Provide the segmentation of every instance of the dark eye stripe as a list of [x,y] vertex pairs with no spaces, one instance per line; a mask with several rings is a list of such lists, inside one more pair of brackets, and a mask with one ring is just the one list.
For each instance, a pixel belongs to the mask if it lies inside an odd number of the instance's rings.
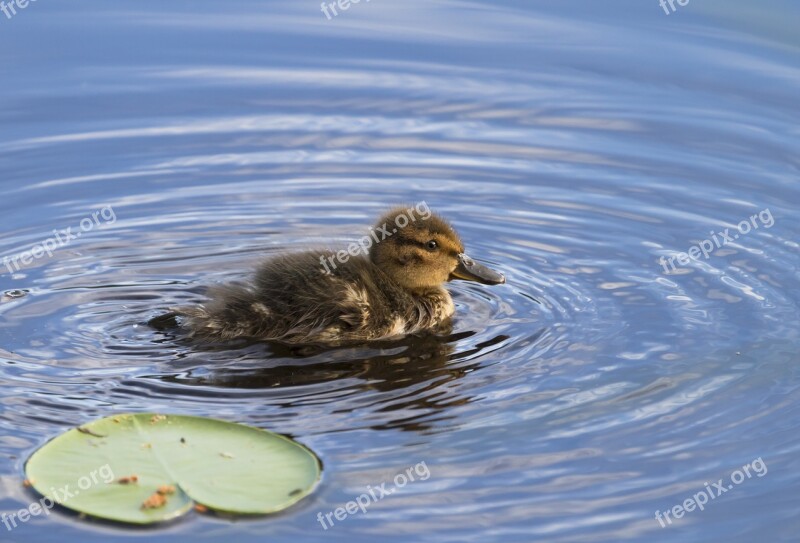
[[394,242],[400,245],[411,245],[420,246],[424,247],[427,242],[422,242],[409,238],[397,237]]
[[[412,238],[399,236],[392,238],[395,244],[405,246],[416,246],[428,250],[427,243],[432,239],[425,239],[425,241],[420,241]],[[455,250],[446,250],[446,253],[451,256],[456,257],[463,251]],[[437,249],[441,250],[445,249],[445,246],[437,240],[433,240],[438,243]]]

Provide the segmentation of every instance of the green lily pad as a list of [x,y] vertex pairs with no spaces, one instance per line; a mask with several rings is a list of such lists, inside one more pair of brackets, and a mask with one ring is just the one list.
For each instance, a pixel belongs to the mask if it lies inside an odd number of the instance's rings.
[[147,524],[169,520],[185,514],[197,505],[218,512],[247,515],[272,513],[286,509],[312,492],[320,478],[321,465],[317,457],[305,447],[283,436],[249,426],[201,417],[149,414],[118,415],[94,421],[60,435],[35,452],[24,468],[30,485],[45,497],[41,501],[45,506],[48,499],[70,509],[100,518],[129,523]]

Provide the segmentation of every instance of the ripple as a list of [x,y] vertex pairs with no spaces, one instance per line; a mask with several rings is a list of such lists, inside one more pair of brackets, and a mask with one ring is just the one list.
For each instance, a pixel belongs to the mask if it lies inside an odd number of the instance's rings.
[[[330,511],[413,463],[426,460],[433,475],[328,537],[352,540],[355,534],[441,541],[639,541],[661,534],[651,511],[665,510],[752,459],[763,456],[774,475],[741,486],[736,496],[682,525],[688,541],[707,530],[733,538],[749,529],[731,518],[780,520],[788,511],[775,503],[797,487],[797,406],[798,279],[796,69],[764,41],[703,26],[620,29],[582,4],[569,18],[535,10],[447,2],[434,6],[413,2],[413,10],[384,5],[397,24],[369,26],[365,8],[340,27],[313,23],[324,36],[394,40],[427,13],[422,37],[445,48],[492,44],[468,63],[343,56],[335,61],[265,62],[250,49],[233,63],[210,57],[201,63],[102,65],[66,75],[63,86],[16,100],[19,131],[1,137],[0,164],[6,168],[0,257],[14,257],[104,205],[113,206],[119,220],[0,279],[0,370],[3,376],[0,452],[19,463],[26,453],[68,426],[111,413],[154,410],[230,418],[294,436],[323,454],[327,480],[311,504],[278,518],[233,524],[193,520],[175,531],[263,538],[263,533],[305,534],[317,510]],[[290,349],[244,341],[223,345],[197,345],[143,325],[166,307],[201,302],[209,285],[248,278],[264,256],[321,245],[347,245],[391,204],[423,201],[455,223],[471,255],[506,273],[507,284],[493,288],[458,282],[449,284],[457,309],[452,331],[345,349]],[[129,16],[159,35],[161,28],[204,39],[206,29],[280,29],[306,12],[288,4],[266,14],[260,6],[251,15],[128,11]],[[659,259],[674,256],[766,208],[775,224],[752,232],[668,274]],[[105,7],[87,16],[116,26],[120,11]],[[514,50],[515,39],[540,29],[539,40]],[[602,61],[588,63],[598,42],[604,44]],[[497,33],[497,23],[517,17],[506,33]],[[449,27],[440,19],[464,7]],[[536,69],[521,69],[516,58],[530,59]],[[79,93],[85,79],[97,85]]]

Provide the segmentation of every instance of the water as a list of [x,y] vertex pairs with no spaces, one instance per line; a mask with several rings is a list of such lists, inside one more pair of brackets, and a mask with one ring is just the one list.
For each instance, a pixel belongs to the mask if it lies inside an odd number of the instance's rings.
[[[694,0],[667,16],[655,1],[474,2],[377,0],[355,5],[328,21],[316,2],[50,2],[43,0],[0,20],[2,99],[0,103],[0,255],[12,257],[70,227],[79,237],[0,279],[0,360],[0,511],[11,514],[35,498],[20,485],[24,459],[42,443],[72,426],[113,413],[148,410],[221,417],[289,434],[319,453],[325,464],[324,481],[315,496],[277,517],[232,522],[199,515],[153,531],[126,529],[55,513],[0,532],[2,541],[360,541],[441,542],[797,541],[800,480],[798,224],[798,8],[795,2]],[[452,283],[458,313],[452,335],[303,355],[249,343],[223,348],[197,347],[142,325],[166,306],[202,300],[206,285],[244,278],[263,255],[320,243],[353,241],[388,205],[426,201],[460,230],[471,255],[506,273],[508,284],[497,287]],[[431,474],[324,531],[316,519],[423,461]],[[766,468],[663,529],[655,517],[760,457]],[[660,262],[726,231],[735,235],[742,220],[751,231],[670,274]]]

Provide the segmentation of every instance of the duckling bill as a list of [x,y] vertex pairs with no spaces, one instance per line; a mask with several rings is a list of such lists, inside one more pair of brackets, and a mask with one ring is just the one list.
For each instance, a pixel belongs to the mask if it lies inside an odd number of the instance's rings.
[[153,320],[163,323],[165,318],[174,318],[195,337],[210,340],[249,338],[293,344],[323,344],[332,346],[385,339],[435,328],[449,321],[455,310],[450,294],[444,286],[449,281],[457,279],[492,285],[505,283],[504,276],[466,256],[463,244],[455,230],[441,217],[429,211],[426,218],[413,215],[413,209],[395,208],[379,219],[375,229],[385,232],[383,238],[369,248],[367,254],[343,255],[344,251],[310,251],[287,254],[269,259],[260,266],[252,283],[245,285],[228,285],[212,289],[208,303],[193,307],[176,308],[169,314]]

